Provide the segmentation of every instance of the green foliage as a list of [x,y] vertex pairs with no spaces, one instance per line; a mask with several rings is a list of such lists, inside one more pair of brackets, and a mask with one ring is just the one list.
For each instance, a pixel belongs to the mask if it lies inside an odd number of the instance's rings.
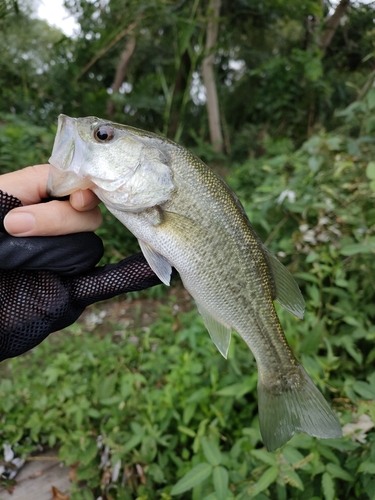
[[[217,352],[196,312],[178,313],[171,297],[167,305],[159,309],[159,317],[150,329],[124,330],[124,325],[101,325],[89,334],[79,324],[53,337],[25,356],[7,361],[1,365],[0,400],[1,442],[10,444],[17,454],[25,455],[37,446],[60,446],[60,459],[70,465],[78,464],[71,499],[85,499],[88,493],[108,499],[208,498],[212,499],[283,498],[322,498],[348,498],[372,498],[375,486],[372,476],[375,433],[363,434],[363,444],[348,437],[338,440],[317,440],[305,435],[296,435],[283,449],[268,454],[261,446],[257,417],[256,392],[256,366],[246,345],[234,335],[227,362]],[[374,403],[359,400],[354,391],[345,405],[340,404],[342,423],[356,422],[353,407],[360,414],[375,416]],[[328,372],[320,385],[331,386],[331,376]],[[363,384],[366,397],[370,388]]]
[[48,128],[43,126],[38,126],[26,119],[22,118],[18,115],[7,114],[2,116],[0,123],[0,174],[19,169],[31,165],[42,163],[46,163],[51,153],[55,134],[55,127]]
[[[77,470],[71,499],[147,500],[310,499],[373,499],[375,495],[375,380],[373,368],[375,357],[375,260],[375,118],[373,6],[353,3],[324,55],[317,43],[325,12],[320,1],[290,1],[239,2],[223,1],[216,63],[218,88],[227,151],[236,162],[227,179],[240,197],[258,234],[296,276],[306,300],[306,319],[299,321],[277,308],[292,349],[339,415],[347,436],[340,440],[320,440],[298,434],[280,450],[268,454],[261,444],[257,418],[256,365],[246,345],[234,334],[227,362],[216,351],[196,312],[181,313],[171,295],[152,326],[139,328],[108,322],[87,333],[80,323],[53,337],[26,355],[0,364],[0,444],[8,444],[23,457],[39,446],[59,446],[61,459]],[[208,144],[208,129],[203,100],[199,100],[200,72],[205,36],[205,6],[198,2],[132,2],[108,1],[98,16],[98,2],[66,1],[80,22],[82,33],[71,39],[29,15],[28,2],[8,1],[0,9],[0,39],[4,50],[0,64],[0,112],[0,173],[36,163],[45,163],[49,157],[58,113],[105,116],[110,85],[127,36],[115,38],[133,23],[137,45],[126,73],[127,87],[111,98],[116,102],[114,120],[164,133],[189,145],[206,160],[226,165],[228,157],[216,155]],[[133,237],[104,209],[104,224],[98,232],[106,243],[106,261],[115,261],[138,249]],[[141,297],[133,298],[132,307],[145,307]]]
[[269,154],[246,162],[234,170],[229,180],[239,194],[258,232],[269,235],[267,243],[295,273],[306,299],[306,319],[298,321],[278,307],[278,312],[292,348],[339,415],[347,437],[335,440],[319,440],[303,434],[297,435],[279,451],[269,453],[262,447],[257,419],[256,382],[256,365],[247,347],[237,336],[233,337],[227,362],[217,353],[196,312],[182,313],[175,309],[175,300],[171,296],[150,328],[124,330],[124,325],[102,325],[88,335],[82,325],[75,325],[68,333],[60,334],[23,357],[2,363],[0,391],[1,442],[10,444],[20,454],[28,454],[36,445],[59,446],[61,459],[69,464],[78,464],[72,498],[78,500],[90,494],[108,499],[264,499],[351,498],[372,499],[375,493],[374,469],[375,431],[374,325],[375,219],[373,181],[375,142],[369,134],[375,108],[372,89],[365,98],[339,113],[342,124],[332,134],[324,131],[313,136],[296,151],[288,139],[275,141],[266,136],[263,143]]

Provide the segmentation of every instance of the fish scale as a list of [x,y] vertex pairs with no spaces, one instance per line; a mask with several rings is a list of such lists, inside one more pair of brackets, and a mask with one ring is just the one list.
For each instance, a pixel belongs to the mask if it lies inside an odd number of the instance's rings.
[[74,119],[60,114],[58,128],[50,162],[51,168],[48,184],[49,193],[60,197],[82,188],[91,188],[108,208],[137,238],[148,263],[163,282],[169,284],[172,266],[178,271],[185,287],[192,295],[212,339],[223,356],[227,356],[232,330],[236,330],[252,351],[258,366],[258,402],[261,436],[268,450],[273,450],[281,446],[297,432],[302,431],[320,438],[341,437],[341,428],[336,416],[289,348],[273,303],[275,299],[287,310],[299,317],[303,316],[304,302],[298,287],[289,272],[263,244],[253,229],[238,198],[222,180],[200,160],[186,149],[167,139],[151,133],[92,117]]

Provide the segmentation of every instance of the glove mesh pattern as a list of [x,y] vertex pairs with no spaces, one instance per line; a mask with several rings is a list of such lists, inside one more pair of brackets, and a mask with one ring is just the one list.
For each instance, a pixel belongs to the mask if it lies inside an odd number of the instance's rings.
[[[51,271],[18,269],[8,270],[0,269],[0,361],[19,355],[34,347],[44,340],[50,333],[64,328],[74,322],[88,305],[124,293],[141,290],[161,283],[147,263],[143,255],[139,253],[116,264],[111,264],[88,271],[77,276],[63,276]],[[21,204],[15,204],[14,198],[8,200],[0,190],[1,195],[0,218],[1,223],[5,215],[3,207],[10,209]]]
[[0,190],[0,231],[4,233],[4,223],[3,225],[4,218],[7,213],[14,208],[16,208],[22,206],[22,204],[20,200],[19,199],[7,194]]

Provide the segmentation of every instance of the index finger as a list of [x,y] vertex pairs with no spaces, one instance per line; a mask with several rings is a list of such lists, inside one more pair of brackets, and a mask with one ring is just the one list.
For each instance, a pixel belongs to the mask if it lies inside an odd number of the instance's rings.
[[0,189],[8,194],[12,195],[19,199],[25,205],[29,205],[39,203],[42,199],[47,197],[46,187],[49,171],[49,164],[42,164],[40,165],[31,166],[21,170],[1,175],[0,178]]

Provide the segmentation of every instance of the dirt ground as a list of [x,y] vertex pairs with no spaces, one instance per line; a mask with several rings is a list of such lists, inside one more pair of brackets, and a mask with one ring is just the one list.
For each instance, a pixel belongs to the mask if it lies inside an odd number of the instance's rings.
[[51,450],[32,457],[27,461],[15,478],[17,483],[7,489],[0,487],[0,500],[69,500],[69,492],[70,482],[69,478],[70,472],[70,468],[61,464],[58,459],[57,450]]

